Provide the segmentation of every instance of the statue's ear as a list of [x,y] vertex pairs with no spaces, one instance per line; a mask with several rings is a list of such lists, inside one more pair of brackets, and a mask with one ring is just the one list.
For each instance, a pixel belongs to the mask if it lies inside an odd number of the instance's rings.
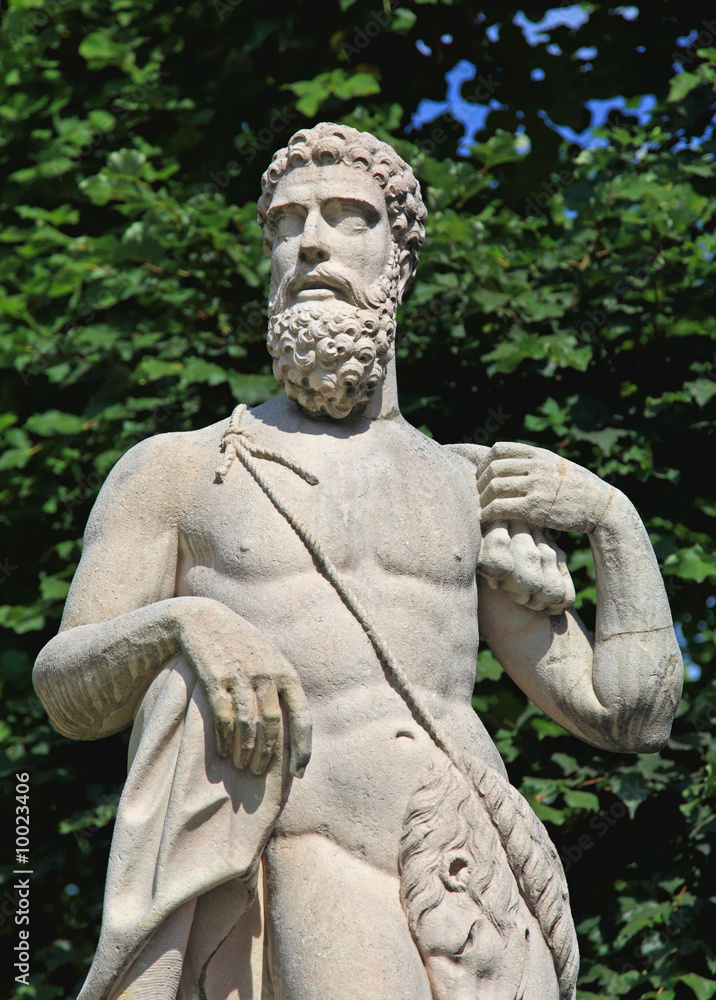
[[410,256],[410,251],[403,249],[400,254],[399,261],[398,296],[397,296],[399,304],[402,300],[403,295],[411,275]]
[[468,888],[470,877],[470,857],[463,851],[451,851],[445,855],[440,871],[440,876],[443,883],[448,890],[454,892],[462,892]]

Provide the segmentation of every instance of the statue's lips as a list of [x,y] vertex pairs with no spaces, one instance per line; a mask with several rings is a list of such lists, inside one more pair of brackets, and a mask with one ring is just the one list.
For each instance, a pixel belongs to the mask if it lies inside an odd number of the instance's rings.
[[341,281],[333,280],[330,276],[321,274],[307,274],[296,278],[291,283],[290,290],[295,294],[295,301],[337,299],[347,301],[346,291]]
[[320,287],[311,287],[305,288],[299,291],[296,296],[297,301],[314,300],[323,300],[337,297],[337,293],[335,289],[325,286]]

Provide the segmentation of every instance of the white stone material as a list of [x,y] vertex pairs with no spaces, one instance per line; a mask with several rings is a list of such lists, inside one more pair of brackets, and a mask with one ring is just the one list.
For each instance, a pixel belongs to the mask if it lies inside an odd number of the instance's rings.
[[[578,958],[564,875],[547,833],[507,778],[502,760],[471,705],[479,630],[502,666],[538,706],[577,737],[606,750],[651,752],[665,743],[680,696],[682,667],[660,574],[644,527],[627,497],[591,473],[545,450],[520,443],[442,446],[408,425],[399,412],[394,359],[395,311],[416,264],[426,216],[417,180],[393,150],[368,134],[326,123],[296,134],[266,172],[259,213],[272,266],[268,345],[284,394],[196,432],[157,435],[130,450],[112,471],[93,509],[59,634],[39,653],[35,687],[58,731],[90,741],[133,725],[128,779],[119,808],[109,867],[101,941],[80,1000],[551,1000],[574,998]],[[598,613],[594,640],[573,610],[574,590],[555,532],[584,532],[595,554]]]

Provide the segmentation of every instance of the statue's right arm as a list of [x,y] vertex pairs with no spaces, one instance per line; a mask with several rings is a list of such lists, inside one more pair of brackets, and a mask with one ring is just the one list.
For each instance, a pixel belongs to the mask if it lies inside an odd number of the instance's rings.
[[301,773],[310,755],[310,718],[298,677],[289,662],[249,623],[217,600],[191,596],[175,597],[182,482],[181,460],[175,449],[169,462],[165,435],[138,444],[116,465],[101,491],[87,525],[81,559],[68,596],[59,634],[40,651],[33,673],[35,688],[57,731],[74,739],[95,739],[117,732],[131,723],[144,694],[158,672],[175,654],[185,653],[205,688],[214,719],[219,753],[260,774],[269,764],[281,723],[279,696],[287,709],[290,732],[292,773]]
[[131,722],[139,703],[155,675],[170,658],[181,650],[180,637],[181,621],[188,608],[189,598],[173,598],[177,557],[177,527],[174,510],[161,476],[152,477],[152,466],[158,457],[157,439],[150,439],[130,451],[114,468],[99,495],[85,531],[82,557],[69,592],[59,634],[46,645],[36,660],[33,676],[36,691],[57,731],[74,739],[94,739],[119,731]]

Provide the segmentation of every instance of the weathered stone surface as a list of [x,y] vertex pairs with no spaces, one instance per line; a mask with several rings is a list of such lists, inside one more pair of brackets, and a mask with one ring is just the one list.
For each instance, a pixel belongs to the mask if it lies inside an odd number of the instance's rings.
[[[652,751],[666,740],[680,693],[681,661],[658,568],[643,526],[628,498],[589,472],[542,449],[519,444],[441,446],[413,429],[399,414],[394,362],[395,311],[417,261],[426,212],[413,173],[388,146],[346,127],[324,124],[295,135],[266,172],[259,212],[272,265],[268,345],[284,394],[197,432],[156,436],[131,450],[114,468],[92,512],[60,632],[37,657],[35,686],[55,726],[69,737],[92,740],[134,723],[128,781],[120,804],[109,868],[102,938],[81,998],[263,1000],[553,1000],[573,997],[578,959],[564,875],[545,830],[515,789],[471,702],[479,629],[503,667],[542,709],[577,736],[603,749]],[[575,591],[553,531],[584,531],[594,549],[598,600],[597,632],[593,641],[571,607]]]

